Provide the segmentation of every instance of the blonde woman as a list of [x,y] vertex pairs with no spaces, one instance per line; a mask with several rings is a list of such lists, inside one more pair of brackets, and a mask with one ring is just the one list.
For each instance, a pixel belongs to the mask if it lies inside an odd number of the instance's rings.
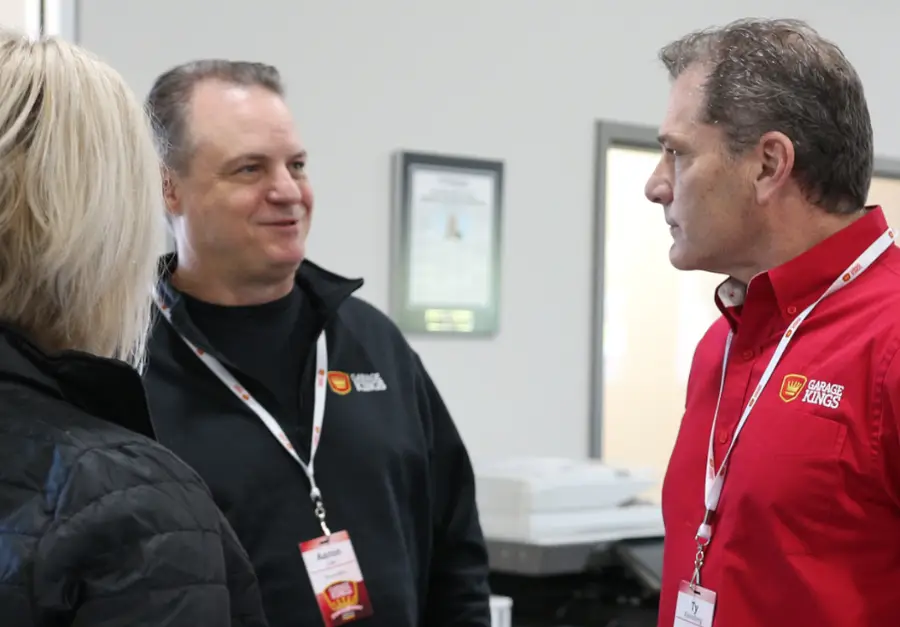
[[245,554],[198,476],[167,450],[155,444],[140,376],[152,306],[150,290],[156,279],[156,261],[165,243],[159,172],[151,131],[139,102],[115,71],[75,46],[53,39],[35,41],[0,32],[0,623],[5,627],[65,626],[94,627],[224,627],[232,625],[264,626],[256,580]]

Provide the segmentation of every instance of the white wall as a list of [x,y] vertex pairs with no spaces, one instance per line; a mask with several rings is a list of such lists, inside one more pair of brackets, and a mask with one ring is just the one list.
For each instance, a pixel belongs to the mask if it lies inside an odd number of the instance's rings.
[[[802,16],[842,45],[867,84],[879,154],[900,157],[900,127],[895,116],[900,97],[892,61],[900,57],[896,26],[900,19],[900,4],[809,0],[705,3],[700,0],[609,2],[597,0],[357,0],[155,1],[81,0],[80,41],[116,65],[143,95],[156,74],[170,65],[198,56],[242,57],[274,63],[282,69],[311,157],[311,170],[317,193],[317,212],[311,243],[311,256],[338,271],[367,278],[363,296],[382,308],[388,303],[389,153],[401,148],[503,158],[507,165],[502,331],[494,341],[413,340],[439,384],[473,453],[542,453],[581,456],[587,452],[591,275],[593,123],[601,118],[656,125],[663,111],[668,84],[653,55],[660,45],[690,29],[749,14]],[[661,216],[649,212],[633,220],[659,220]]]
[[37,34],[39,30],[39,14],[40,0],[0,0],[0,26],[21,31],[33,36]]
[[44,35],[59,36],[71,41],[77,41],[77,35],[75,31],[77,8],[77,0],[0,0],[0,26],[16,30],[36,39],[41,33],[42,20]]

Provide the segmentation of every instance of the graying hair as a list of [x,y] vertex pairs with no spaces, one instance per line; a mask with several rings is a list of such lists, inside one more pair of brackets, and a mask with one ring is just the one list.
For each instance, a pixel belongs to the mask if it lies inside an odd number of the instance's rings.
[[663,47],[658,55],[673,79],[698,64],[706,69],[704,122],[718,125],[723,129],[731,153],[737,155],[754,146],[765,133],[775,131],[785,134],[793,143],[795,154],[793,174],[811,201],[831,213],[852,213],[865,206],[873,172],[873,130],[861,80],[838,46],[824,38],[804,21],[785,19],[743,19],[720,27],[693,32]]
[[241,86],[257,86],[262,87],[280,96],[284,96],[284,89],[279,72],[275,67],[261,63],[220,59],[201,59],[175,66],[159,76],[154,83],[148,95],[146,105],[154,124],[159,155],[164,165],[175,172],[183,173],[188,170],[193,149],[188,120],[188,107],[194,88],[203,81],[214,80]]

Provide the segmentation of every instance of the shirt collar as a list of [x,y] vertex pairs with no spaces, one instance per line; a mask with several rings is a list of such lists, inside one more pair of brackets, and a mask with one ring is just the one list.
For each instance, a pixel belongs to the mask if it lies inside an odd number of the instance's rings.
[[[863,216],[807,251],[777,267],[753,277],[750,283],[756,289],[768,284],[783,318],[788,323],[823,294],[839,274],[848,268],[889,226],[880,206],[869,206]],[[729,278],[718,287],[716,294],[716,305],[735,328],[738,319],[740,308],[744,303],[748,287],[736,280]]]

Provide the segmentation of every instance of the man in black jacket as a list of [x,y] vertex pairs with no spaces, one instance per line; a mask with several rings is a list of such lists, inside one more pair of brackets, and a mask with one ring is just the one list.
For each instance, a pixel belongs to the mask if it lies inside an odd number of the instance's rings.
[[164,192],[178,252],[163,260],[158,296],[162,317],[155,328],[146,383],[158,437],[203,475],[254,563],[271,626],[336,625],[358,620],[370,627],[489,627],[490,621],[487,556],[477,514],[473,473],[468,455],[446,407],[422,363],[395,326],[380,312],[352,295],[363,281],[340,278],[305,259],[305,243],[314,202],[305,170],[306,155],[296,135],[277,70],[263,64],[208,60],[178,66],[158,78],[149,96],[167,172]]

